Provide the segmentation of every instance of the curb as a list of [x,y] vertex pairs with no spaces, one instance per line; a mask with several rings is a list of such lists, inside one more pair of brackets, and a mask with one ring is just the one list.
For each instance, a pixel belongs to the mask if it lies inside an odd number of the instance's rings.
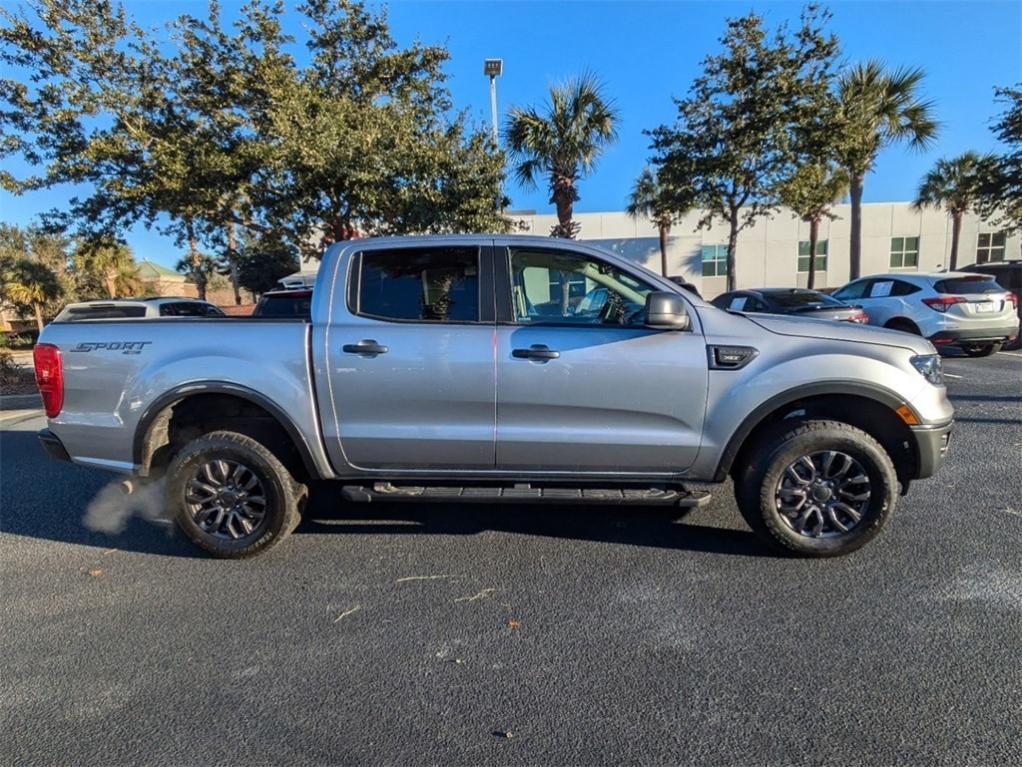
[[6,395],[0,396],[0,411],[36,410],[42,408],[42,401],[39,394],[25,394],[21,395]]

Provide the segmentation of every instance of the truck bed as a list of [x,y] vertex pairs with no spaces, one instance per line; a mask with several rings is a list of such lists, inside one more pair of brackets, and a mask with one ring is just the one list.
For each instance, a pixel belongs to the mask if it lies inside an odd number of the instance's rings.
[[49,425],[77,463],[126,472],[134,471],[139,460],[136,434],[139,424],[177,397],[197,392],[216,382],[217,391],[234,386],[240,391],[250,391],[284,408],[309,445],[317,464],[327,465],[323,452],[311,374],[310,323],[299,320],[182,318],[162,320],[120,320],[56,323],[49,325],[44,342],[58,347],[63,359],[64,399],[60,414]]

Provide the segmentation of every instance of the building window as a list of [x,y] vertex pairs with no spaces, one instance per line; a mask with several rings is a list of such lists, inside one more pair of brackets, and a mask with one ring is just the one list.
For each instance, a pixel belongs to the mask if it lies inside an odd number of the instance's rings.
[[[809,271],[810,263],[810,241],[800,241],[798,248],[798,262],[797,271],[801,273]],[[827,270],[828,240],[823,240],[816,243],[816,256],[815,271],[819,272]]]
[[563,288],[567,286],[570,303],[576,303],[587,294],[587,285],[585,276],[577,272],[562,272],[551,270],[548,274],[548,287],[552,300],[561,301]]
[[727,245],[704,245],[702,248],[702,276],[706,277],[723,276],[727,275]]
[[890,268],[914,268],[918,267],[919,246],[919,237],[894,237],[891,239],[890,262]]
[[978,234],[977,249],[977,263],[983,263],[994,261],[1003,261],[1005,257],[1006,233],[1002,232],[982,233]]

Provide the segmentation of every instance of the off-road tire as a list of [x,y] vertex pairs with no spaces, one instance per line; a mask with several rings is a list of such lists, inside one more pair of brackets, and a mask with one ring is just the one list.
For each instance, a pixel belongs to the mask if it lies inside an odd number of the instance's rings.
[[[307,493],[306,487],[297,482],[277,457],[261,443],[250,437],[232,431],[214,431],[197,438],[183,446],[170,463],[166,477],[167,507],[178,526],[193,543],[217,558],[243,558],[256,555],[276,545],[290,534],[300,521],[300,507]],[[266,503],[263,519],[250,534],[238,540],[227,540],[213,536],[199,525],[189,512],[186,500],[187,485],[201,465],[217,459],[241,463],[257,476],[262,485]]]
[[[774,551],[802,557],[827,557],[844,555],[859,549],[877,535],[894,511],[899,487],[896,471],[888,454],[878,442],[864,431],[842,422],[826,420],[783,421],[765,433],[744,453],[745,465],[734,475],[736,500],[741,513],[754,532]],[[860,521],[849,530],[834,537],[813,538],[797,532],[785,522],[775,500],[778,484],[785,469],[801,456],[828,449],[842,452],[857,460],[870,480],[870,496]]]

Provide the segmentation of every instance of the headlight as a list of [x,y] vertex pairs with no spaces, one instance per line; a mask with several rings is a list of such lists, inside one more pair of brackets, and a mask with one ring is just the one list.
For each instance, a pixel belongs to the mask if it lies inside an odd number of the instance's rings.
[[936,386],[943,385],[944,381],[942,371],[942,364],[940,354],[930,354],[913,356],[910,361],[915,368],[927,381]]

